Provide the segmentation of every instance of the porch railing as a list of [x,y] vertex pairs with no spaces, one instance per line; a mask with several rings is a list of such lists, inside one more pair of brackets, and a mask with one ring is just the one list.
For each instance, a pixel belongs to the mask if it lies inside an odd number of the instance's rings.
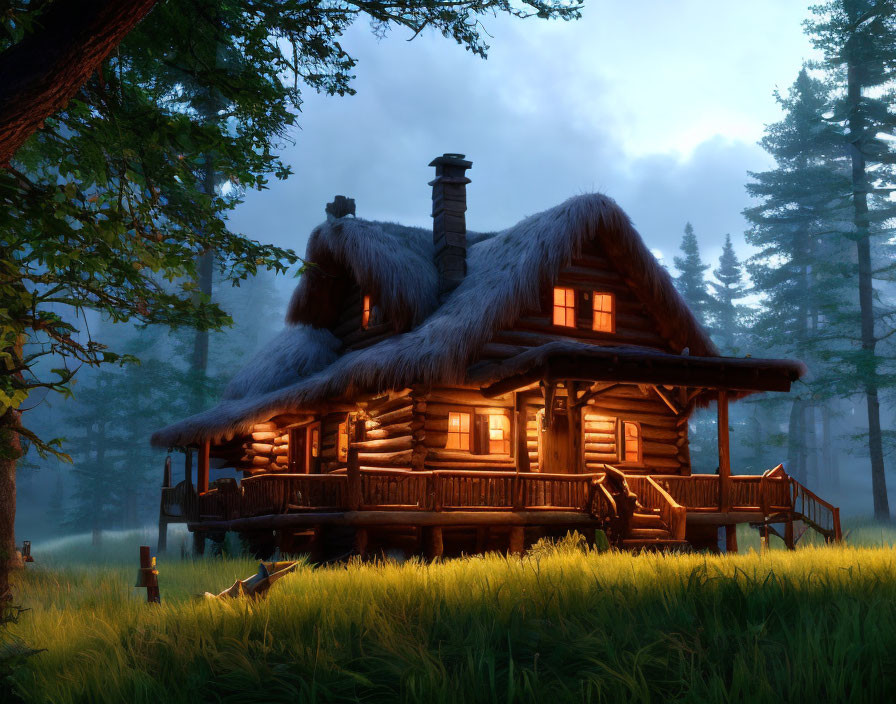
[[[719,512],[719,477],[715,475],[627,475],[608,465],[606,473],[582,474],[521,473],[496,471],[444,470],[425,471],[362,469],[357,475],[361,510],[474,511],[531,511],[548,510],[577,512],[606,520],[626,514],[626,506],[616,506],[621,497],[617,483],[624,482],[644,508],[657,512],[674,536],[683,535],[687,512]],[[244,479],[239,485],[216,488],[199,495],[186,482],[162,491],[162,509],[169,517],[181,517],[188,521],[221,520],[294,512],[349,511],[351,478],[344,472],[325,474],[266,474]],[[802,519],[829,539],[840,540],[839,510],[787,475],[780,466],[759,476],[731,476],[731,512],[755,512],[767,517],[782,514]]]
[[[598,517],[607,517],[616,515],[615,500],[603,484],[604,474],[519,474],[512,472],[455,470],[421,471],[365,469],[359,472],[361,510],[475,511],[480,510],[552,510],[580,512]],[[183,515],[190,520],[219,520],[306,511],[343,511],[349,508],[349,476],[345,473],[315,474],[283,474],[258,475],[244,479],[238,486],[224,490],[216,488],[193,497],[194,508]],[[176,498],[163,493],[163,500]]]

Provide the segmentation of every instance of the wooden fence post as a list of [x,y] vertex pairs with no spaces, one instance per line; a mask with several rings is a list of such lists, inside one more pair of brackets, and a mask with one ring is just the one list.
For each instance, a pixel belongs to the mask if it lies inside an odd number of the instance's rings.
[[139,551],[139,557],[140,567],[135,587],[145,587],[147,591],[147,603],[160,603],[160,595],[157,576],[158,572],[155,568],[155,558],[150,557],[150,546],[140,546]]

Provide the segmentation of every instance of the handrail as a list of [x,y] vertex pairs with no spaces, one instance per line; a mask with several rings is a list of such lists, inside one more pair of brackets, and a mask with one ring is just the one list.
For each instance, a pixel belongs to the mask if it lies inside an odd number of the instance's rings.
[[684,540],[686,529],[686,509],[680,505],[651,477],[647,475],[647,481],[655,490],[660,495],[664,501],[660,508],[661,516],[669,527],[673,538],[676,540]]
[[[822,499],[791,476],[790,481],[792,489],[793,511],[818,532],[825,536],[826,540],[831,538],[838,543],[842,542],[842,533],[839,508]],[[819,508],[826,510],[828,515],[820,515]]]

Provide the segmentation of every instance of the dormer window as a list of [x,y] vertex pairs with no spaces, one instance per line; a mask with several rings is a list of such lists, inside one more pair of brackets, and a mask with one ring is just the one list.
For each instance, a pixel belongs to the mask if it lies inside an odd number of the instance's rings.
[[576,327],[575,289],[570,288],[558,287],[553,288],[553,324],[557,326],[572,327]]
[[614,308],[614,297],[612,293],[597,292],[593,292],[592,297],[593,318],[592,327],[594,331],[608,333],[612,333],[615,331]]
[[371,319],[371,312],[372,308],[371,303],[371,297],[368,295],[364,295],[362,303],[362,312],[361,325],[362,329],[366,329],[369,327]]

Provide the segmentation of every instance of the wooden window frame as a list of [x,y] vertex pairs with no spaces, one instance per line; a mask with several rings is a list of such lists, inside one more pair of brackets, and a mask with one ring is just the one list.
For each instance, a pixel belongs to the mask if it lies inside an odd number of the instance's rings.
[[362,307],[361,328],[366,331],[371,325],[373,306],[370,294],[362,294]]
[[[614,293],[610,292],[593,290],[591,293],[591,328],[593,332],[608,334],[615,334],[616,330],[616,298]],[[608,311],[598,311],[595,307],[595,302],[598,296],[605,296],[609,298],[610,304],[609,317],[610,315],[610,330],[596,328],[596,322],[598,313],[605,313]]]
[[[487,413],[477,411],[477,407],[450,407],[448,411],[449,423],[448,433],[450,433],[450,419],[452,414],[460,414],[469,416],[469,429],[467,433],[469,438],[468,449],[456,448],[448,448],[449,438],[446,438],[445,449],[453,451],[467,453],[473,456],[515,457],[514,448],[515,430],[513,409],[488,407],[482,406],[498,412]],[[500,442],[506,443],[508,453],[490,453],[490,446],[491,416],[499,416],[505,418],[507,422],[507,437]],[[482,423],[485,427],[483,432],[479,428]],[[485,434],[485,439],[480,439],[480,433]]]
[[[619,464],[627,466],[643,466],[643,430],[640,422],[628,420],[621,417],[617,419],[617,455]],[[627,450],[626,445],[625,429],[626,425],[631,425],[637,428],[638,433],[637,438],[637,459],[633,460],[626,459]]]
[[[445,449],[473,454],[474,438],[475,414],[472,409],[457,409],[451,408],[448,412],[448,423],[446,437]],[[467,430],[463,431],[463,422],[459,419],[459,430],[452,432],[451,425],[451,419],[452,415],[467,416]],[[449,447],[452,435],[458,435],[458,445],[464,444],[459,442],[465,433],[467,437],[466,443],[467,447]]]
[[349,422],[349,414],[346,414],[345,418],[337,427],[337,441],[336,445],[337,449],[337,462],[347,462],[348,458],[349,436],[348,430]]
[[[574,287],[566,286],[553,286],[551,294],[551,321],[553,326],[559,328],[570,328],[575,329],[578,327],[577,320],[577,307],[576,303],[577,295],[577,291]],[[564,292],[564,301],[562,305],[556,302],[557,294],[560,290]],[[565,322],[561,323],[557,323],[557,315],[558,309],[563,310],[563,318]],[[570,294],[572,299],[571,305],[569,305]],[[571,310],[571,324],[569,323],[570,317]]]

